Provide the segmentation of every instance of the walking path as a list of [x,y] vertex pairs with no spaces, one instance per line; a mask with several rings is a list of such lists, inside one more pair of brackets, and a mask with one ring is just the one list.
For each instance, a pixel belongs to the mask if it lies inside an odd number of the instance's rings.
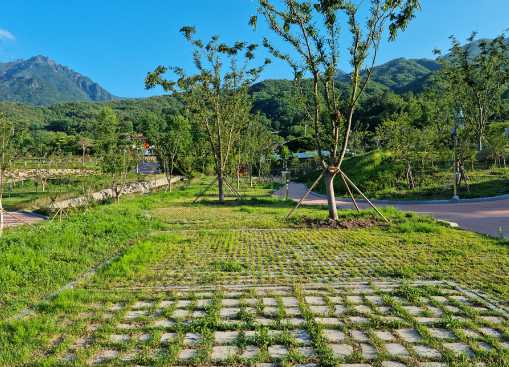
[[[146,289],[142,292],[131,290],[115,302],[111,293],[103,293],[104,305],[89,305],[83,322],[88,322],[89,335],[74,342],[60,360],[63,365],[113,365],[136,366],[140,360],[156,365],[181,366],[240,366],[273,367],[284,365],[299,367],[316,367],[326,365],[345,367],[404,367],[411,366],[442,367],[451,366],[446,361],[488,361],[473,366],[490,366],[486,353],[501,353],[509,348],[509,344],[500,331],[507,323],[507,315],[503,309],[478,295],[447,282],[418,282],[405,286],[420,295],[416,298],[400,296],[402,284],[398,282],[373,281],[320,284],[300,284],[294,287],[281,285],[263,286],[229,285],[225,287],[188,287],[157,289]],[[455,328],[444,321],[446,317],[456,320]]]
[[[461,200],[457,202],[442,200],[420,201],[400,201],[374,200],[373,203],[378,206],[391,206],[404,211],[407,211],[430,214],[437,219],[457,223],[461,228],[488,235],[509,237],[509,195],[499,196],[501,197],[492,198]],[[299,183],[291,182],[289,185],[289,198],[296,201],[300,200],[307,190],[306,185]],[[326,205],[327,201],[324,195],[319,194],[312,192],[305,201],[303,205]],[[351,199],[337,198],[337,204],[338,208],[351,208],[352,204]],[[281,196],[285,196],[285,188],[283,187],[274,194]],[[369,207],[367,203],[363,201],[359,201],[359,206],[363,208]]]
[[[5,227],[13,227],[30,224],[35,224],[48,219],[47,217],[31,212],[5,212]],[[56,209],[60,208],[63,209],[71,207],[77,207],[85,205],[90,202],[91,198],[96,201],[104,200],[113,197],[113,189],[104,189],[91,195],[91,197],[79,197],[65,200],[54,203],[52,208]],[[122,194],[144,193],[160,187],[168,185],[168,181],[166,177],[155,180],[146,182],[145,181],[132,183],[125,186],[122,190]],[[180,175],[172,178],[173,185],[183,179]]]
[[21,212],[5,212],[5,227],[13,227],[21,225],[31,224],[35,224],[39,222],[43,221],[47,219],[46,217],[35,213]]

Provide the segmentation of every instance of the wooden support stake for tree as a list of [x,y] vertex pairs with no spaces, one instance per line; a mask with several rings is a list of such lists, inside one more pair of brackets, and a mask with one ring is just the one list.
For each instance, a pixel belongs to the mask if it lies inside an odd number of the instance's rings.
[[325,170],[321,172],[321,173],[314,183],[310,187],[307,191],[302,197],[297,204],[288,214],[285,219],[289,219],[294,212],[294,211],[298,209],[302,203],[316,186],[322,178],[325,173]]
[[200,200],[203,196],[215,183],[217,178],[214,178],[207,187],[198,194],[195,198],[192,203],[194,204]]
[[344,172],[340,171],[340,173],[352,186],[368,203],[387,223],[391,223],[390,222],[381,212],[365,195],[351,180]]
[[226,179],[227,178],[223,177],[223,182],[227,190],[228,190],[235,195],[239,196],[237,194]]
[[344,176],[344,173],[342,172],[340,172],[343,182],[353,202],[353,204],[358,212],[360,211],[360,209],[351,190],[349,185]]
[[64,216],[66,216],[67,212],[66,214],[67,209],[62,207],[61,208],[60,207],[54,217],[55,219],[58,215],[59,222],[61,222]]
[[56,208],[58,209],[54,212],[53,213],[51,219],[52,220],[54,220],[59,216],[62,209],[63,208]]
[[243,199],[242,195],[232,186],[226,178],[223,178],[223,180],[228,188],[229,188],[231,192],[235,194],[241,200]]

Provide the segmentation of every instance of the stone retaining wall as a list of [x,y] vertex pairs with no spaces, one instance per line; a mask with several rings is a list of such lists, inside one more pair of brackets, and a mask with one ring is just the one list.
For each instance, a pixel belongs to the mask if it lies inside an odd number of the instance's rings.
[[[95,192],[88,196],[83,196],[56,202],[51,204],[50,209],[54,210],[70,208],[84,206],[91,202],[100,202],[115,197],[114,189],[109,188],[96,192]],[[168,186],[168,181],[166,177],[155,180],[131,183],[124,186],[120,192],[120,195],[139,193],[147,193],[153,190],[161,187]],[[182,180],[181,176],[172,177],[172,184],[176,183]]]

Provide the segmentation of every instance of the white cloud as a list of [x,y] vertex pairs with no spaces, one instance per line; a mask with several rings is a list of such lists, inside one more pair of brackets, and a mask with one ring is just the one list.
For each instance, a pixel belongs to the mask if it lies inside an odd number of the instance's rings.
[[8,30],[0,29],[0,41],[5,41],[3,40],[11,41],[15,41],[15,36],[10,32]]

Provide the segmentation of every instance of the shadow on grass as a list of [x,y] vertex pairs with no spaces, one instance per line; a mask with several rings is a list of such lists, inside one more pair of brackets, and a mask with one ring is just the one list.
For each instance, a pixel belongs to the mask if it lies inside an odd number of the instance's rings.
[[460,195],[465,198],[470,198],[485,197],[503,195],[509,193],[509,179],[504,179],[500,178],[498,179],[490,180],[490,181],[474,183],[470,185],[470,191],[467,191],[464,186],[460,192]]
[[[468,190],[464,184],[459,188],[458,193],[461,198],[474,198],[491,197],[508,194],[509,192],[509,179],[499,178],[487,181],[470,183]],[[440,186],[441,187],[433,187],[418,189],[414,191],[410,191],[404,190],[400,193],[395,192],[387,193],[384,197],[384,193],[375,195],[380,198],[385,198],[385,196],[395,199],[450,199],[453,193],[452,188]]]
[[290,209],[296,205],[296,203],[290,200],[286,201],[273,199],[268,195],[258,195],[254,196],[250,196],[249,198],[237,199],[231,198],[227,199],[224,203],[220,203],[216,198],[206,198],[196,203],[188,203],[187,206],[197,207],[201,206],[208,207],[215,207],[220,208],[248,206],[257,207],[261,207],[268,208],[266,207],[279,208],[286,208]]

